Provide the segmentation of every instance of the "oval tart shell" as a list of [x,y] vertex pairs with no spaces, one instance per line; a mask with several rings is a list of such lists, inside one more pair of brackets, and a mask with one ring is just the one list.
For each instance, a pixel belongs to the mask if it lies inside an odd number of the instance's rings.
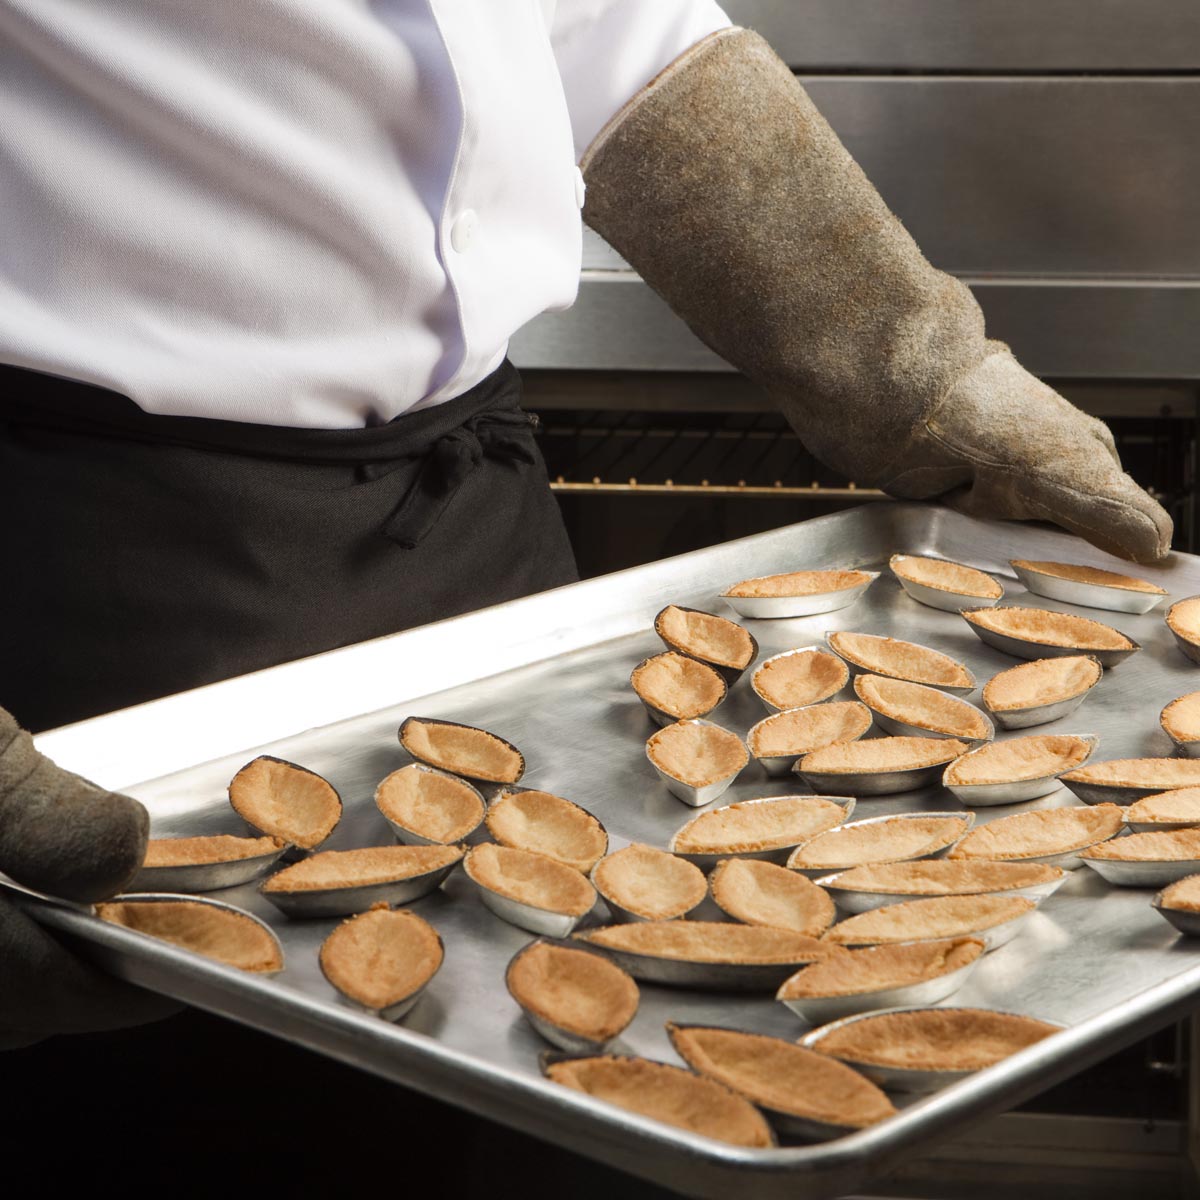
[[329,782],[316,773],[292,763],[269,756],[260,756],[239,770],[229,785],[229,799],[233,808],[250,825],[269,835],[306,850],[314,849],[329,836],[342,816],[342,805],[339,795]]

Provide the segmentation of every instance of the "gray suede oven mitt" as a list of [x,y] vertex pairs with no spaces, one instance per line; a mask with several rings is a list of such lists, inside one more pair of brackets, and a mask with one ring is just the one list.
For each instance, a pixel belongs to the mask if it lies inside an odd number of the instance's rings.
[[[148,829],[148,814],[136,800],[106,791],[57,766],[35,749],[32,739],[4,709],[0,709],[0,870],[24,886],[85,904],[114,895],[130,882],[144,858]],[[53,1034],[116,1029],[157,1019],[179,1008],[177,1004],[115,980],[79,959],[0,892],[0,1050],[26,1045]]]
[[627,105],[598,136],[584,159],[587,222],[612,244],[710,347],[765,388],[815,455],[851,479],[907,499],[940,498],[978,517],[1051,520],[1114,554],[1140,561],[1156,560],[1168,551],[1173,526],[1166,512],[1121,469],[1110,432],[1021,368],[1003,344],[986,339],[981,312],[966,286],[928,263],[783,63],[758,34],[736,28],[712,35],[681,57]]

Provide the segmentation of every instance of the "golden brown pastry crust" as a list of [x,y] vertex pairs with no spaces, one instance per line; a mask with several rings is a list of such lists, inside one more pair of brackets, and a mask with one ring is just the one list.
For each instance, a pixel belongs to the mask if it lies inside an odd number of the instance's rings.
[[366,1007],[378,1010],[400,1003],[424,987],[440,968],[444,956],[441,940],[434,928],[416,914],[406,910],[390,910],[381,905],[350,918],[335,928],[322,945],[319,956],[320,966],[328,981],[341,992]]
[[543,791],[532,790],[518,793],[502,792],[488,808],[485,820],[488,831],[496,842],[509,847],[538,852],[585,873],[603,857],[608,847],[608,837],[601,823],[590,813],[568,800]]
[[1189,597],[1175,603],[1168,611],[1165,619],[1169,628],[1187,641],[1200,644],[1200,597]]
[[970,623],[995,632],[1036,644],[1074,648],[1081,651],[1134,650],[1134,643],[1113,627],[1085,617],[1048,610],[1015,606],[1006,606],[963,614]]
[[911,770],[948,763],[966,752],[969,747],[963,742],[953,738],[883,737],[859,741],[833,744],[813,751],[803,757],[799,768],[806,773],[832,774],[848,773],[865,774],[886,771]]
[[460,861],[464,853],[462,847],[437,845],[421,846],[395,845],[316,853],[274,874],[262,886],[263,893],[297,893],[376,885],[415,877],[435,871]]
[[999,599],[1003,594],[1003,587],[989,575],[975,568],[949,561],[926,557],[896,555],[891,560],[891,569],[900,578],[944,592],[987,599]]
[[1083,852],[1082,858],[1115,861],[1137,861],[1141,862],[1182,861],[1200,859],[1200,828],[1185,828],[1180,830],[1136,833],[1112,839]]
[[916,644],[883,636],[843,631],[829,634],[829,643],[838,654],[860,668],[874,674],[937,686],[971,686],[972,677],[964,665],[947,655]]
[[897,863],[864,865],[840,873],[836,882],[824,885],[834,891],[851,890],[899,895],[968,895],[1009,891],[1051,882],[1065,874],[1061,868],[1042,864],[983,860],[973,861],[957,861],[950,859],[925,859]]
[[655,622],[655,631],[669,645],[702,660],[735,669],[744,669],[754,656],[754,644],[748,632],[736,623],[715,615],[670,605],[659,613]]
[[635,843],[604,858],[593,869],[592,880],[602,897],[641,917],[652,920],[671,920],[689,912],[703,900],[708,890],[704,874],[693,864],[657,848]]
[[524,759],[520,752],[496,735],[478,728],[447,722],[409,718],[401,728],[401,743],[412,756],[443,770],[493,782],[515,783],[524,772]]
[[1059,579],[1123,590],[1165,595],[1165,590],[1145,580],[1120,573],[1083,565],[1048,561],[1010,560],[1012,566]]
[[749,761],[749,754],[743,742],[735,733],[714,724],[693,722],[679,722],[662,728],[647,740],[647,752],[651,762],[673,778],[693,787],[703,787],[731,777],[741,771]]
[[752,677],[753,688],[765,701],[779,709],[802,707],[828,699],[844,687],[849,677],[848,667],[840,658],[821,650],[812,650],[804,653],[785,654],[768,659],[757,668]]
[[1181,742],[1195,741],[1200,740],[1200,690],[1180,696],[1164,707],[1160,715],[1160,725],[1174,739]]
[[445,844],[457,842],[468,836],[483,820],[485,807],[477,792],[464,781],[441,774],[417,764],[410,764],[388,775],[376,788],[376,804],[385,817],[418,836],[430,841]]
[[855,678],[855,692],[865,704],[893,720],[967,740],[987,739],[990,732],[989,724],[981,712],[965,701],[930,686],[868,674],[861,674]]
[[1109,760],[1092,764],[1063,776],[1064,781],[1086,783],[1120,787],[1148,787],[1164,791],[1200,785],[1200,759],[1147,757],[1134,759]]
[[470,849],[464,861],[464,868],[470,878],[479,885],[517,902],[545,910],[571,916],[580,916],[589,911],[595,902],[595,890],[589,881],[578,871],[544,855],[532,852],[484,843]]
[[154,839],[148,841],[143,867],[151,868],[211,864],[238,861],[270,854],[281,850],[285,844],[282,839],[274,837],[239,837],[224,835]]
[[831,1031],[813,1047],[821,1052],[853,1062],[909,1069],[965,1071],[982,1069],[1058,1031],[1053,1025],[1032,1018],[976,1009],[936,1008],[869,1016]]
[[1114,836],[1123,828],[1124,814],[1119,805],[1101,804],[1030,811],[999,818],[973,830],[951,851],[950,859],[1018,860],[1074,851]]
[[291,763],[268,756],[260,756],[239,770],[229,784],[229,797],[232,808],[247,822],[264,833],[306,849],[312,849],[326,839],[340,820],[342,809],[340,798],[331,784],[315,773]]
[[632,1020],[638,1008],[639,994],[635,981],[612,962],[594,953],[536,941],[511,961],[506,973],[506,984],[511,995],[522,1007],[554,1026],[595,1042],[606,1042],[617,1036]]
[[624,1109],[706,1137],[740,1146],[764,1148],[775,1144],[766,1120],[747,1100],[722,1085],[690,1071],[665,1064],[637,1058],[600,1057],[567,1060],[551,1064],[545,1071],[551,1080]]
[[897,862],[933,853],[962,837],[969,827],[968,817],[948,815],[944,817],[911,817],[897,816],[884,821],[857,823],[832,830],[811,839],[798,847],[789,860],[788,867],[794,869],[826,868],[830,870],[871,863]]
[[735,803],[703,813],[691,820],[676,833],[672,845],[676,853],[733,854],[748,853],[793,845],[840,825],[845,818],[846,809],[833,801],[818,797],[786,797],[775,800]]
[[802,709],[788,710],[766,718],[750,731],[748,738],[750,752],[757,758],[798,756],[833,743],[858,739],[870,729],[873,718],[866,706],[856,701],[832,701]]
[[1162,907],[1176,910],[1193,912],[1200,911],[1200,873],[1174,882],[1162,890],[1160,902]]
[[646,660],[635,668],[631,676],[631,685],[639,697],[650,706],[681,720],[703,716],[712,711],[725,698],[726,686],[723,679],[714,669],[695,659],[669,650]]
[[114,901],[96,905],[96,913],[101,919],[159,939],[231,966],[257,973],[275,972],[283,968],[283,952],[271,934],[246,914],[191,900],[164,900],[160,901]]
[[797,597],[841,591],[870,582],[871,574],[858,570],[809,570],[752,578],[741,581],[729,587],[723,595],[735,597]]
[[787,929],[818,938],[832,923],[835,913],[834,903],[828,894],[806,877],[783,867],[761,861],[734,858],[721,861],[709,877],[709,885],[714,901],[728,915],[747,924]]
[[595,928],[573,936],[601,947],[652,957],[703,963],[761,964],[766,965],[813,961],[829,953],[830,946],[820,940],[788,930],[757,926],[687,920],[632,923]]
[[947,786],[967,786],[1040,779],[1063,773],[1083,762],[1091,751],[1092,743],[1073,735],[1031,735],[988,744],[952,764],[947,770],[944,781]]
[[[682,1027],[668,1022],[667,1029],[675,1050],[694,1070],[729,1087],[767,1109],[838,1126],[864,1128],[896,1114],[886,1095],[859,1073],[828,1057],[779,1038],[710,1027]],[[841,1070],[828,1071],[833,1064]]]
[[879,944],[846,951],[803,968],[787,980],[780,988],[776,998],[783,1000],[856,995],[906,986],[936,978],[960,969],[981,956],[985,948],[984,942],[971,936],[930,942]]
[[1033,901],[1023,897],[984,894],[959,896],[942,896],[912,900],[878,908],[851,916],[833,926],[825,935],[825,939],[841,945],[853,945],[908,942],[936,938],[943,939],[979,934],[1033,911],[1037,907]]
[[1200,825],[1200,786],[1170,790],[1142,798],[1129,805],[1126,811],[1128,821],[1139,823],[1193,821]]
[[1036,660],[1024,663],[999,673],[985,684],[982,694],[985,704],[994,711],[999,712],[1044,706],[1078,696],[1094,687],[1102,677],[1103,667],[1096,659],[1081,655]]

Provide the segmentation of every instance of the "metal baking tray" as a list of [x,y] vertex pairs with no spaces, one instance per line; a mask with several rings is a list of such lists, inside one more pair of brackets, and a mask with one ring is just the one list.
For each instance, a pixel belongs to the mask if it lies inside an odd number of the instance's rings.
[[[1025,593],[1007,564],[1010,557],[1078,561],[1118,569],[1125,565],[1062,533],[1036,526],[978,522],[934,506],[882,502],[579,584],[187,693],[44,734],[37,745],[63,765],[144,800],[159,836],[238,831],[224,791],[234,771],[259,752],[286,757],[327,776],[342,795],[347,813],[330,846],[389,844],[393,835],[371,800],[376,783],[406,760],[395,736],[401,720],[414,713],[481,725],[514,742],[529,759],[524,783],[567,796],[596,814],[609,829],[614,850],[634,839],[662,846],[694,813],[661,785],[642,749],[654,726],[627,681],[631,667],[660,648],[653,615],[670,602],[727,613],[717,595],[730,579],[832,565],[878,568],[896,551],[950,558],[1003,577],[1009,602],[1072,609]],[[283,1037],[687,1194],[717,1198],[748,1187],[757,1199],[829,1197],[846,1193],[982,1116],[1004,1110],[1189,1010],[1200,987],[1200,945],[1180,935],[1151,908],[1149,891],[1109,887],[1093,872],[1077,872],[1031,918],[1019,937],[984,961],[952,1003],[1019,1011],[1069,1027],[1017,1056],[917,1101],[877,1127],[819,1144],[753,1151],[720,1144],[628,1114],[552,1084],[538,1073],[542,1042],[503,990],[504,968],[531,936],[491,915],[461,873],[412,908],[434,924],[446,943],[445,965],[404,1023],[391,1025],[343,1004],[321,975],[316,950],[335,920],[288,921],[247,885],[213,894],[267,920],[286,947],[287,969],[269,980],[251,977],[103,923],[73,907],[25,898],[37,919],[76,937],[103,965],[130,980]],[[1158,613],[1112,617],[1145,650],[1107,675],[1069,725],[1101,736],[1097,759],[1172,753],[1156,717],[1165,703],[1200,683]],[[886,573],[852,607],[810,618],[748,621],[764,656],[821,642],[827,628],[883,632],[937,648],[965,661],[981,682],[1017,661],[981,643],[961,618],[917,603]],[[772,997],[701,994],[646,985],[638,1015],[614,1048],[676,1063],[663,1023],[723,1024],[796,1039],[807,1029]],[[920,810],[963,811],[950,795],[936,786],[901,796],[861,800],[856,816]],[[1174,554],[1164,566],[1138,570],[1177,597],[1200,593],[1200,559]],[[753,762],[719,803],[797,791],[796,779],[772,780]],[[742,733],[763,715],[746,675],[719,711],[720,723]],[[980,823],[1010,812],[1076,802],[1061,790],[1039,801],[979,811]]]

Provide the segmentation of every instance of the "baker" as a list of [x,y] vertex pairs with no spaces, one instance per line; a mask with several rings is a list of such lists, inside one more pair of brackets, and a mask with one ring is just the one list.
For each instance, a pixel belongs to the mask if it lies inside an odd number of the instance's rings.
[[[0,696],[23,725],[37,730],[569,582],[575,566],[505,351],[510,334],[539,312],[571,304],[580,274],[581,213],[712,347],[770,392],[808,448],[857,482],[989,517],[1051,520],[1116,554],[1148,562],[1168,551],[1170,518],[1120,467],[1109,431],[1024,371],[1004,346],[988,340],[969,290],[925,261],[783,64],[754,32],[733,28],[712,0],[242,0],[189,5],[127,0],[5,0],[0,6],[0,153],[4,158],[0,284],[0,476],[10,568],[1,591]],[[147,832],[141,807],[59,774],[11,723],[0,727],[0,868],[39,887],[87,900],[122,886],[139,862]],[[0,900],[0,1024],[6,1044],[147,1019],[158,1002],[95,973]]]

